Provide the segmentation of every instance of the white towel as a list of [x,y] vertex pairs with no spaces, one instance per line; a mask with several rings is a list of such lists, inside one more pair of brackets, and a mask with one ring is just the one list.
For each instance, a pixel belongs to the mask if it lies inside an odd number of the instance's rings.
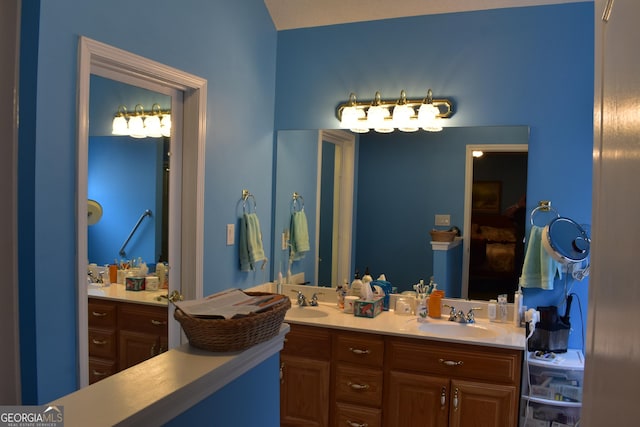
[[562,272],[560,263],[554,260],[545,249],[542,243],[543,228],[538,226],[533,225],[531,228],[522,270],[522,274],[519,280],[520,286],[524,288],[539,288],[547,290],[552,290],[554,286],[554,280],[556,276],[562,278]]

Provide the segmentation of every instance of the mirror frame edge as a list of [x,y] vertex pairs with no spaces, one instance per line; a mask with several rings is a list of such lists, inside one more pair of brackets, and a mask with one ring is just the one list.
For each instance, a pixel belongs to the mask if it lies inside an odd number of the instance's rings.
[[[181,216],[181,243],[174,243],[183,247],[186,240],[194,243],[186,247],[195,248],[189,255],[194,264],[192,269],[184,268],[180,271],[174,271],[170,283],[177,283],[176,278],[182,281],[187,273],[194,284],[195,298],[203,295],[204,175],[206,139],[206,126],[207,80],[138,55],[108,45],[79,35],[77,60],[76,125],[76,223],[77,311],[77,326],[78,388],[88,386],[88,340],[81,337],[88,337],[88,294],[86,286],[80,286],[86,279],[86,258],[88,251],[87,233],[88,155],[90,75],[94,65],[104,66],[124,75],[132,75],[147,81],[152,81],[181,90],[189,95],[184,98],[183,143],[183,165],[190,161],[197,166],[189,180],[181,179],[181,190],[185,189],[185,180],[193,185],[195,180],[195,191],[190,187],[193,197],[190,203],[195,204],[195,209],[189,210],[191,227],[184,228],[186,214]],[[179,326],[170,322],[170,334],[180,334]],[[183,250],[181,250],[181,264],[185,258]],[[194,141],[186,145],[185,141]],[[180,210],[184,210],[184,201]]]

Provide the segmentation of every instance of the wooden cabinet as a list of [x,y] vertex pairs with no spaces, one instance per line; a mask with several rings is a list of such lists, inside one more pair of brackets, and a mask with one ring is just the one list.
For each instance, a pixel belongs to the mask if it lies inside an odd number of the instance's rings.
[[467,426],[490,427],[517,427],[522,351],[516,350],[382,335],[292,324],[281,355],[281,426],[288,426],[393,427],[404,426],[463,427]]
[[89,382],[90,384],[100,380],[118,371],[117,358],[117,303],[112,301],[89,299],[88,306],[88,337],[89,359]]
[[298,426],[310,426],[325,427],[329,425],[330,371],[331,342],[329,331],[323,328],[309,327],[298,325],[291,325],[291,329],[285,340],[285,344],[280,356],[281,382],[281,427]]
[[380,335],[335,331],[333,335],[332,346],[332,368],[333,412],[334,425],[360,426],[377,427],[382,424],[383,371],[384,355],[384,340]]
[[162,306],[155,306],[93,298],[89,298],[88,306],[89,382],[91,384],[167,350],[168,344],[167,308]]
[[120,369],[126,369],[163,352],[167,350],[168,319],[166,307],[153,306],[127,303],[120,303],[118,308],[119,332],[119,363]]
[[517,350],[444,343],[425,340],[391,338],[387,340],[386,390],[384,426],[411,425],[440,426],[462,426],[513,427],[517,425],[519,386],[523,353]]

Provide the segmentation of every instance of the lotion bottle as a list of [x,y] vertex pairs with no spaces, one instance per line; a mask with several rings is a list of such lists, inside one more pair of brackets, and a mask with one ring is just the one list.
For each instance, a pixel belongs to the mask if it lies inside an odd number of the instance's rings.
[[515,293],[514,298],[513,322],[518,328],[521,324],[522,317],[523,299],[522,291],[520,285]]

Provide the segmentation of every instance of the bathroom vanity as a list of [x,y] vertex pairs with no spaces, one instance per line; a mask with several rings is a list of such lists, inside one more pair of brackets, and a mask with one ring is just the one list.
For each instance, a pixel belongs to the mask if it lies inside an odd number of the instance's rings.
[[418,323],[415,316],[403,316],[385,312],[373,319],[355,317],[338,311],[333,305],[321,305],[317,307],[299,307],[294,305],[289,311],[285,320],[291,327],[281,354],[281,426],[402,426],[406,425],[449,426],[479,425],[512,427],[517,425],[523,352],[525,339],[523,330],[507,324],[491,324],[482,318],[475,324],[455,324],[444,319]]
[[166,294],[166,290],[160,291],[125,291],[123,285],[114,284],[93,292],[88,301],[88,313],[89,325],[88,329],[89,349],[89,383],[91,384],[157,355],[168,349],[168,314],[166,298],[156,299],[159,295]]

